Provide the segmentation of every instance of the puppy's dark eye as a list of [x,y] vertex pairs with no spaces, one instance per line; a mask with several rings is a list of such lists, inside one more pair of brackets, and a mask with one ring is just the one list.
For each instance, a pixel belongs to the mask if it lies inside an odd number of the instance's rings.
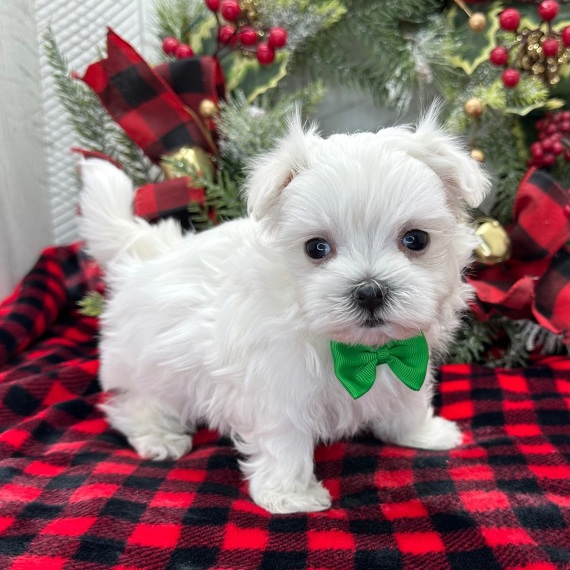
[[420,251],[426,248],[428,244],[429,240],[429,235],[425,232],[421,230],[411,230],[406,233],[402,239],[402,243],[404,247],[413,251]]
[[331,251],[331,247],[327,241],[321,238],[314,238],[307,241],[305,245],[305,249],[308,256],[313,259],[321,259],[327,256]]

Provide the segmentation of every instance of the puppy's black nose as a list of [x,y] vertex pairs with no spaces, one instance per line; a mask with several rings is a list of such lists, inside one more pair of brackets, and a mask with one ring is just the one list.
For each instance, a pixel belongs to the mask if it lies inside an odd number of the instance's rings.
[[359,307],[368,310],[371,314],[379,307],[381,306],[384,300],[385,290],[380,285],[373,281],[367,281],[356,287],[352,290],[352,295],[356,303]]

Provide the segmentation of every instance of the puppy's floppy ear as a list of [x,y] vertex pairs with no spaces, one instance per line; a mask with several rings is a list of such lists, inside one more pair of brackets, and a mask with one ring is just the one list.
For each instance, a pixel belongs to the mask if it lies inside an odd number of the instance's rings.
[[266,217],[278,203],[282,192],[298,173],[308,167],[309,161],[309,148],[312,142],[320,137],[316,134],[317,127],[313,124],[304,132],[300,112],[298,107],[288,120],[288,126],[286,134],[279,140],[273,150],[255,159],[249,167],[248,177],[245,188],[248,212],[257,220]]
[[440,104],[434,104],[420,120],[415,132],[411,137],[413,142],[410,148],[406,149],[409,154],[425,163],[439,176],[447,190],[451,204],[455,208],[462,209],[461,200],[473,207],[478,206],[484,199],[491,187],[491,180],[481,165],[470,156],[462,143],[456,138],[444,132],[438,123]]

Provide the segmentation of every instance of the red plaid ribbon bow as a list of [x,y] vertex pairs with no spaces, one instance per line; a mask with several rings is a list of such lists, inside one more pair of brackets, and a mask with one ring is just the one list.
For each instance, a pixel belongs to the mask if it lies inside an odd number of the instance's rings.
[[480,269],[467,280],[475,287],[477,298],[475,313],[482,320],[496,312],[514,319],[533,319],[540,325],[553,333],[562,335],[570,342],[570,220],[568,216],[570,205],[570,194],[545,172],[532,168],[526,174],[520,184],[514,206],[513,224],[509,231],[512,252],[509,260],[501,264]]
[[[89,66],[82,80],[93,89],[106,109],[128,135],[154,163],[158,163],[162,157],[184,147],[198,147],[209,153],[217,154],[213,122],[200,118],[199,111],[200,103],[206,98],[217,104],[225,97],[225,85],[219,61],[212,57],[186,58],[151,68],[133,47],[109,28],[107,36],[107,57]],[[136,191],[135,214],[150,221],[175,214],[184,224],[188,203],[192,200],[204,201],[204,190],[190,187],[191,182],[187,177],[161,183],[145,185]]]

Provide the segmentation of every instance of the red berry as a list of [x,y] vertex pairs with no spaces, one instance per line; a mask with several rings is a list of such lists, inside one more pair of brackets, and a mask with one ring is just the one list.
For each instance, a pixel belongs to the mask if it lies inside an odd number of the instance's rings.
[[549,138],[547,138],[542,141],[542,147],[544,151],[548,152],[552,151],[553,147],[553,141]]
[[163,39],[162,46],[163,52],[167,55],[175,55],[176,49],[180,46],[179,42],[176,38],[172,37],[166,37]]
[[556,155],[560,155],[564,150],[564,148],[563,144],[559,141],[555,141],[553,144],[552,148],[552,152]]
[[564,215],[569,219],[570,219],[570,204],[566,204],[563,210]]
[[565,47],[570,47],[570,26],[567,26],[562,29],[561,34],[561,38],[563,43]]
[[553,38],[548,38],[542,43],[542,47],[544,55],[548,57],[556,55],[558,52],[559,45],[557,40]]
[[564,153],[564,157],[566,161],[570,162],[570,149],[567,149]]
[[502,66],[506,64],[508,60],[508,50],[503,46],[498,46],[493,49],[490,54],[490,60],[493,64],[498,66]]
[[538,158],[542,157],[544,153],[543,150],[542,144],[538,142],[533,142],[530,147],[530,151],[533,156],[533,157]]
[[561,115],[563,121],[570,121],[570,111],[565,111],[561,113],[560,112],[560,117]]
[[275,52],[273,48],[266,42],[261,42],[257,47],[256,51],[256,55],[258,62],[262,65],[268,65],[272,63],[275,59]]
[[281,48],[285,46],[287,42],[287,32],[284,28],[280,27],[274,27],[269,31],[268,42],[269,46],[275,49]]
[[542,20],[546,21],[550,21],[555,18],[558,13],[559,9],[558,1],[552,0],[543,0],[538,6],[538,11],[540,16]]
[[560,130],[564,133],[566,133],[570,132],[570,121],[563,120],[560,126]]
[[221,4],[221,13],[224,18],[229,21],[234,21],[238,19],[241,13],[241,9],[237,0],[223,0]]
[[251,46],[256,44],[258,40],[258,33],[253,27],[247,26],[240,31],[239,36],[241,43],[245,46]]
[[223,44],[228,45],[234,36],[235,30],[232,26],[224,25],[219,28],[218,34],[218,38],[219,42]]
[[543,166],[552,166],[556,160],[556,156],[554,154],[550,153],[545,153],[542,158],[541,161]]
[[513,68],[508,68],[503,71],[502,76],[502,81],[504,85],[508,88],[514,88],[518,83],[520,79],[520,72]]
[[182,59],[190,57],[194,55],[194,53],[190,46],[186,44],[180,44],[176,50],[175,55],[176,59]]
[[557,128],[555,124],[550,124],[546,127],[545,131],[547,135],[552,135],[557,132],[558,129]]
[[545,123],[544,119],[539,119],[535,124],[535,126],[537,130],[541,130],[544,127]]
[[499,16],[499,21],[501,29],[508,31],[516,31],[519,25],[521,17],[519,12],[513,8],[508,8],[501,12]]
[[206,5],[211,11],[216,12],[218,11],[220,4],[220,0],[205,0]]

